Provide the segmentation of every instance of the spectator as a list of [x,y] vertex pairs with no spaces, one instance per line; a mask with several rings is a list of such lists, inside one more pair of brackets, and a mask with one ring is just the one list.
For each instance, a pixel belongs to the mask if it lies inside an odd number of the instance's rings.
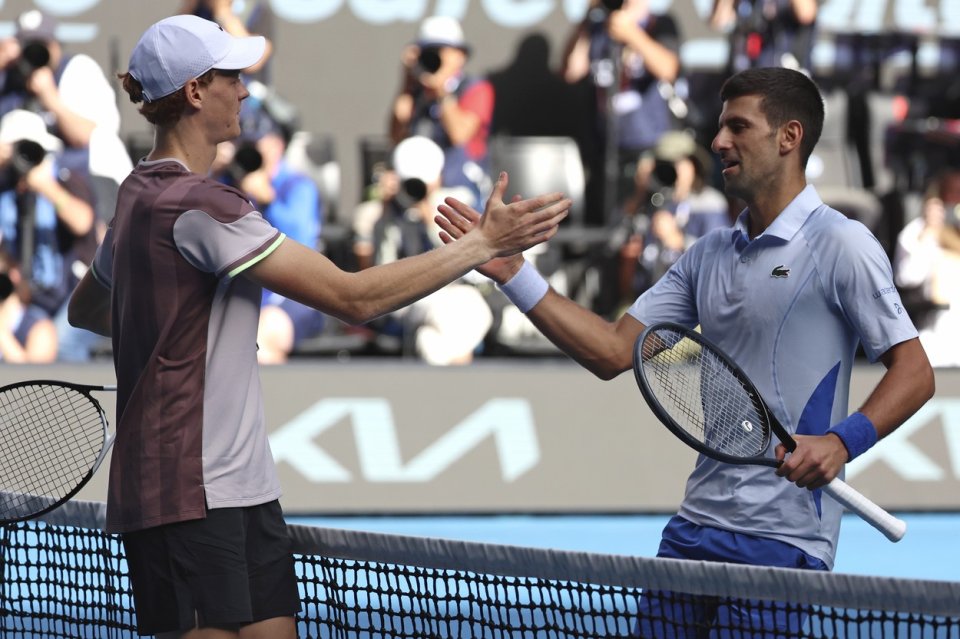
[[[923,199],[921,214],[908,223],[898,235],[894,259],[897,286],[916,292],[913,297],[904,292],[904,301],[917,323],[921,341],[934,367],[960,367],[960,341],[957,337],[960,332],[960,168],[949,168],[932,178]],[[910,296],[917,301],[913,304],[908,304]]]
[[[70,54],[64,51],[56,36],[57,20],[35,8],[23,13],[18,17],[16,35],[0,44],[0,63],[3,69],[0,93],[0,116],[14,109],[26,109],[40,114],[49,130],[63,141],[65,149],[63,159],[78,169],[90,172],[101,206],[97,208],[99,218],[105,221],[112,217],[117,188],[132,167],[129,156],[119,136],[120,118],[113,89],[97,62],[86,54]],[[105,186],[100,184],[97,178],[109,180]]]
[[38,307],[29,303],[30,293],[27,284],[22,278],[18,267],[10,255],[5,251],[0,250],[0,359],[5,363],[49,363],[55,361],[57,354],[57,334],[53,323],[45,312]]
[[[23,12],[16,20],[16,34],[0,43],[0,116],[15,110],[25,110],[39,114],[48,131],[62,141],[55,163],[58,171],[70,173],[70,179],[62,180],[75,193],[82,193],[81,197],[94,211],[95,239],[102,237],[108,221],[113,217],[119,185],[133,167],[128,152],[119,136],[120,118],[114,90],[97,62],[90,55],[66,53],[57,37],[57,22],[53,17],[37,9]],[[59,359],[67,361],[84,361],[90,358],[92,346],[100,340],[88,332],[75,329],[67,322],[65,313],[52,312],[59,338]],[[85,251],[73,265],[77,276],[82,275],[92,251]],[[37,273],[25,262],[21,262],[24,272],[35,278]],[[48,271],[42,276],[47,284],[54,275]],[[64,242],[71,243],[77,236],[71,232]],[[35,293],[35,301],[42,304],[41,297]],[[59,209],[57,213],[63,219],[64,211]]]
[[362,270],[373,265],[375,252],[374,229],[383,212],[393,201],[399,192],[400,184],[396,171],[391,167],[384,164],[376,168],[373,175],[374,181],[370,189],[370,197],[361,203],[355,208],[352,221],[353,241],[353,253],[358,269]]
[[[55,320],[66,311],[65,303],[70,293],[84,273],[96,249],[95,213],[90,185],[81,171],[72,170],[63,162],[62,141],[48,132],[40,115],[17,108],[0,118],[0,163],[4,175],[0,189],[0,233],[4,245],[20,265],[33,302]],[[81,351],[84,359],[89,357],[89,347],[99,339],[91,333],[73,328],[61,331],[58,324],[59,355],[63,357],[64,344]]]
[[728,33],[730,46],[728,66],[728,75],[748,68],[778,66],[810,72],[815,26],[818,11],[818,0],[715,0],[710,19],[711,28]]
[[638,159],[643,152],[651,149],[665,132],[675,129],[686,107],[674,92],[674,84],[680,76],[679,44],[680,37],[677,25],[669,14],[652,13],[648,0],[594,0],[585,18],[577,27],[567,46],[562,73],[567,82],[574,83],[588,78],[596,89],[598,112],[596,131],[597,151],[591,161],[592,192],[598,188],[596,180],[617,180],[604,185],[603,207],[606,221],[619,219],[613,214],[628,193]]
[[690,133],[683,131],[665,133],[651,152],[643,156],[638,166],[634,204],[625,208],[625,212],[633,211],[629,228],[631,232],[621,251],[621,302],[634,299],[657,281],[692,243],[712,230],[730,225],[727,199],[721,192],[708,183],[708,176],[712,175],[713,156],[698,144]]
[[[292,168],[285,158],[288,141],[287,132],[270,118],[263,110],[255,107],[252,111],[242,107],[241,127],[244,132],[239,141],[222,143],[227,157],[232,159],[221,172],[224,182],[245,192],[267,221],[288,237],[314,249],[319,249],[319,239],[323,216],[323,205],[316,185],[310,177]],[[267,364],[284,363],[299,343],[320,333],[325,325],[325,314],[271,291],[264,291],[257,337],[259,363]]]
[[[393,151],[392,162],[397,182],[396,194],[382,201],[381,213],[373,226],[370,241],[373,248],[372,263],[380,265],[428,251],[441,245],[434,218],[437,205],[448,195],[462,197],[472,192],[466,188],[442,189],[441,184],[445,155],[438,145],[426,137],[414,136],[403,140]],[[493,323],[492,313],[479,288],[463,278],[406,307],[397,311],[373,325],[379,331],[399,336],[427,363],[435,365],[453,365],[470,363]]]
[[468,187],[472,193],[471,201],[480,205],[492,186],[489,177],[488,138],[493,115],[495,98],[493,86],[487,79],[468,75],[465,70],[470,52],[460,24],[453,18],[442,16],[426,18],[421,25],[416,43],[405,48],[402,57],[404,75],[400,92],[394,100],[391,116],[390,136],[395,145],[409,136],[425,136],[439,145],[444,152],[442,183],[444,187]]

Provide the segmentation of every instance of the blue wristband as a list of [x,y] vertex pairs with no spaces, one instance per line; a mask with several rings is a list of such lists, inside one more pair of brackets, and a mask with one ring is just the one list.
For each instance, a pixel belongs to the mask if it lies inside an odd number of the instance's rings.
[[516,305],[522,313],[526,313],[530,310],[545,296],[549,289],[549,284],[529,261],[524,263],[520,270],[508,281],[499,287],[512,303]]
[[827,433],[833,433],[840,438],[847,450],[851,461],[869,449],[879,440],[876,429],[870,420],[862,412],[855,412],[828,430]]

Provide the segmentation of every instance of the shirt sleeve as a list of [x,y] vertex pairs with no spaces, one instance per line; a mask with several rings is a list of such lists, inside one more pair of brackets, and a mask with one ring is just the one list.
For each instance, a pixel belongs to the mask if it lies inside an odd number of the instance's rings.
[[874,362],[895,344],[917,337],[918,333],[905,309],[895,284],[891,265],[883,248],[874,236],[861,223],[850,221],[839,226],[833,236],[838,241],[843,242],[841,249],[832,251],[836,256],[831,275],[839,304],[848,320],[859,335],[866,354]]
[[91,263],[91,272],[94,278],[102,285],[108,289],[112,289],[113,236],[113,228],[112,225],[108,227],[103,240],[97,248],[93,259]]
[[481,121],[483,126],[486,127],[490,125],[492,120],[495,100],[495,95],[493,86],[488,80],[481,80],[469,87],[464,93],[459,101],[459,106],[465,110],[475,114]]
[[202,271],[215,274],[219,277],[233,277],[272,253],[286,237],[262,218],[259,212],[251,211],[236,220],[228,222],[220,221],[202,210],[190,210],[181,215],[174,225],[173,235],[178,250],[190,264]]
[[681,255],[681,256],[657,282],[640,296],[626,312],[645,325],[660,321],[672,321],[692,328],[699,324],[696,299],[696,287],[697,275],[705,248],[709,241],[702,238]]

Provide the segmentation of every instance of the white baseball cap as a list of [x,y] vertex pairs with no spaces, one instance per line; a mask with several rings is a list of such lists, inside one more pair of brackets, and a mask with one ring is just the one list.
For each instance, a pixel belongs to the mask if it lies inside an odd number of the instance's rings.
[[38,144],[48,152],[57,152],[63,147],[60,139],[48,132],[47,128],[43,119],[39,114],[21,109],[16,109],[8,112],[0,118],[0,143],[11,144],[24,140],[29,140]]
[[432,140],[424,136],[411,136],[400,142],[395,148],[392,155],[392,163],[398,177],[402,181],[417,179],[429,185],[437,182],[440,178],[444,163],[444,151]]
[[231,70],[242,70],[258,62],[265,52],[266,43],[264,36],[254,36],[239,38],[230,35],[214,22],[192,15],[176,15],[157,22],[146,30],[132,52],[129,64],[129,73],[142,85],[144,97],[148,102],[157,100],[173,93],[181,88],[191,79],[201,75],[212,69]]
[[417,45],[422,48],[443,46],[457,48],[469,53],[470,46],[466,43],[461,25],[456,19],[448,16],[432,16],[424,19],[420,26],[417,38]]

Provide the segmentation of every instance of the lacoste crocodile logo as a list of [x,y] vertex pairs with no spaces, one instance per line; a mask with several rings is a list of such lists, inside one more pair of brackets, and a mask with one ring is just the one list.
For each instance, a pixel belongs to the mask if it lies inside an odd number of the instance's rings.
[[771,273],[772,277],[780,278],[784,278],[788,277],[791,269],[783,265],[779,265],[774,267]]

